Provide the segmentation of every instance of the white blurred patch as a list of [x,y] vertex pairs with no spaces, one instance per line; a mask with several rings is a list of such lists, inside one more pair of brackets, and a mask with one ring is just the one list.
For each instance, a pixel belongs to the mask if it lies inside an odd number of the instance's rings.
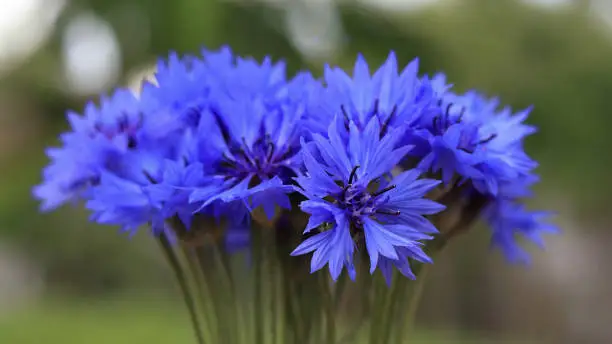
[[565,5],[569,5],[576,2],[575,0],[523,0],[523,2],[540,6],[554,6]]
[[137,94],[141,92],[142,88],[142,84],[146,81],[157,85],[155,75],[157,68],[156,63],[151,63],[135,69],[129,73],[127,78],[128,86],[131,90]]
[[384,10],[391,11],[397,11],[414,10],[445,1],[453,1],[451,0],[358,0],[359,3]]
[[114,31],[110,25],[105,21],[91,13],[83,13],[73,18],[67,26],[63,35],[63,59],[65,75],[70,91],[82,95],[99,93],[113,84],[119,76],[121,68],[121,53],[119,44]]
[[592,0],[590,3],[590,12],[602,19],[608,25],[612,26],[612,1],[608,0]]
[[310,58],[323,58],[328,57],[339,48],[342,42],[342,29],[336,4],[332,1],[326,0],[318,0],[314,1],[304,0],[294,0],[285,2],[284,7],[286,11],[285,22],[288,34],[294,44],[302,54]]
[[66,0],[0,0],[0,74],[12,69],[17,64],[37,50],[46,40],[53,31],[53,27],[59,15],[66,4]]

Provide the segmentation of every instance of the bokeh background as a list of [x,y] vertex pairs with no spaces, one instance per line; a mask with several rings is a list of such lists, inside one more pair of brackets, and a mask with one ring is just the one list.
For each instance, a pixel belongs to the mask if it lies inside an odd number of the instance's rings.
[[445,71],[458,90],[480,89],[519,109],[536,105],[530,121],[540,127],[540,132],[528,140],[528,151],[541,162],[542,181],[532,205],[555,210],[564,235],[549,237],[546,252],[535,251],[530,268],[511,266],[488,247],[486,229],[480,229],[457,239],[439,259],[428,283],[418,321],[421,331],[417,343],[612,343],[612,244],[609,169],[611,165],[612,61],[612,0],[543,1],[483,0],[366,0],[356,1],[304,0],[228,1],[194,0],[0,0],[0,344],[190,343],[191,332],[170,273],[152,241],[143,233],[133,238],[120,237],[115,229],[92,226],[80,207],[66,207],[52,214],[39,214],[29,189],[40,180],[40,169],[47,163],[43,147],[57,143],[57,135],[66,128],[65,109],[80,110],[85,102],[117,85],[135,85],[149,73],[157,56],[166,56],[169,50],[192,54],[204,46],[212,49],[228,43],[239,54],[287,59],[290,72],[307,67],[319,74],[325,61],[349,68],[359,51],[375,66],[393,49],[402,65],[418,55],[423,73]]

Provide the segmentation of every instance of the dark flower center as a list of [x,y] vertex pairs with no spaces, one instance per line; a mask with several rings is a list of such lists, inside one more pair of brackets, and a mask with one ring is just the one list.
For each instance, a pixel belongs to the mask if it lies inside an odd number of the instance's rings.
[[[479,126],[474,124],[465,124],[465,126],[461,131],[458,147],[457,148],[469,153],[473,153],[477,147],[477,146],[488,143],[497,137],[496,132],[483,139],[480,135],[479,130]],[[429,129],[432,134],[440,136],[444,134],[451,125],[462,123],[466,108],[462,107],[458,115],[454,115],[450,114],[454,104],[450,103],[446,107],[444,111],[435,115],[432,119],[431,127]],[[440,100],[438,104],[442,107],[442,101]]]
[[[445,110],[440,112],[433,116],[430,131],[435,135],[443,135],[450,126],[454,124],[461,123],[463,119],[466,109],[465,107],[462,107],[458,115],[451,115],[451,111],[453,108],[454,104],[451,103],[446,106]],[[442,106],[442,100],[437,101],[440,109]]]
[[229,154],[224,154],[219,166],[220,172],[228,177],[243,178],[253,173],[258,179],[268,179],[274,176],[279,176],[284,180],[294,175],[287,166],[287,160],[291,158],[297,154],[298,149],[292,145],[288,144],[280,147],[273,141],[270,135],[265,132],[265,128],[260,128],[260,134],[257,140],[253,144],[249,145],[244,136],[239,143],[232,139],[228,129],[222,120],[218,113],[213,113],[226,144],[229,149]]
[[380,188],[380,178],[373,180],[366,186],[356,183],[356,172],[360,166],[355,166],[350,175],[347,183],[339,182],[342,189],[339,193],[326,197],[327,200],[335,204],[346,212],[350,218],[352,235],[357,235],[363,231],[363,217],[374,217],[378,215],[387,215],[396,216],[400,215],[400,211],[389,209],[386,206],[388,199],[385,194],[396,187],[393,184]]
[[[379,110],[379,98],[374,101],[373,107],[368,114],[367,118],[376,117],[379,121],[381,128],[380,137],[385,135],[391,122],[395,119],[397,112],[397,105],[395,105],[383,121],[385,114]],[[365,125],[366,124],[360,123],[359,118],[351,118],[344,105],[340,106],[343,116],[346,129],[349,130],[349,125],[352,120],[356,124],[359,129],[363,130]]]
[[66,192],[73,192],[83,190],[89,187],[99,185],[100,181],[100,175],[91,175],[89,176],[83,177],[72,181],[68,184],[62,187],[62,190]]
[[116,121],[116,122],[110,125],[99,122],[94,123],[92,133],[91,131],[90,136],[101,135],[110,140],[120,135],[126,135],[127,139],[127,147],[131,149],[136,148],[138,144],[136,136],[137,132],[141,127],[142,123],[142,115],[140,115],[139,119],[135,121],[130,119],[130,115],[124,112]]
[[255,174],[261,178],[267,179],[280,173],[285,166],[286,160],[295,155],[294,149],[290,149],[279,150],[275,144],[270,139],[269,135],[265,135],[263,139],[258,139],[253,145],[249,146],[243,138],[241,145],[233,145],[230,149],[230,154],[224,155],[220,166],[222,171],[236,177],[244,177],[250,174]]

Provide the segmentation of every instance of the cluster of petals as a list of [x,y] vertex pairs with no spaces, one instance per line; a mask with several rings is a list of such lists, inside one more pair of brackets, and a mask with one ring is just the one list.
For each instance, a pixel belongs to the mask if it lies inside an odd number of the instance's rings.
[[417,59],[399,71],[394,53],[372,74],[364,58],[359,55],[351,76],[338,67],[326,66],[323,77],[319,79],[304,71],[288,78],[283,62],[238,57],[227,47],[215,51],[204,50],[199,56],[172,55],[158,63],[154,82],[145,82],[139,95],[123,88],[101,98],[99,104],[88,103],[82,115],[68,112],[70,130],[60,136],[60,146],[46,151],[51,161],[43,172],[43,182],[33,189],[44,210],[51,210],[67,202],[83,201],[96,223],[119,226],[130,233],[145,225],[156,235],[173,235],[168,220],[177,219],[188,231],[201,216],[226,222],[225,240],[229,249],[248,246],[252,211],[260,208],[271,219],[279,212],[297,205],[309,219],[305,239],[291,255],[312,254],[312,271],[328,266],[332,277],[337,279],[345,267],[352,279],[356,273],[354,258],[363,242],[372,272],[379,269],[388,281],[394,268],[411,279],[410,261],[432,262],[422,247],[439,232],[427,218],[448,206],[426,198],[437,187],[467,184],[468,191],[486,196],[489,201],[482,215],[492,228],[492,240],[511,260],[522,261],[529,257],[517,244],[515,234],[520,234],[540,244],[540,234],[557,230],[545,222],[548,213],[529,211],[520,203],[537,177],[532,173],[537,164],[523,151],[522,140],[536,129],[523,123],[530,110],[515,113],[476,92],[454,94],[443,75],[419,76]]

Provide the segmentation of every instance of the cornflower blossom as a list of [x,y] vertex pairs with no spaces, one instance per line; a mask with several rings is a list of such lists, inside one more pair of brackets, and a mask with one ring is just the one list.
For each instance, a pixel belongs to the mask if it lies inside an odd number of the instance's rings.
[[396,176],[391,176],[391,170],[406,156],[411,146],[397,146],[403,132],[401,127],[390,130],[381,136],[381,128],[377,119],[372,117],[362,131],[355,122],[350,122],[348,143],[343,141],[335,121],[330,125],[326,138],[316,133],[311,143],[303,143],[302,155],[307,172],[296,178],[302,193],[308,198],[300,206],[303,211],[311,215],[306,232],[316,229],[320,232],[307,239],[294,250],[293,255],[300,255],[314,251],[311,267],[312,272],[318,270],[327,263],[333,279],[337,279],[343,267],[347,267],[350,277],[354,279],[356,274],[353,261],[355,242],[364,241],[370,260],[370,273],[379,267],[390,284],[391,266],[395,266],[405,276],[413,278],[408,259],[431,263],[430,259],[422,250],[422,240],[430,239],[437,230],[423,215],[432,215],[445,208],[436,202],[423,198],[425,194],[438,185],[440,181],[416,178],[421,174],[415,170],[405,171]]
[[[499,102],[496,98],[488,99],[476,91],[458,94],[452,92],[452,85],[446,84],[446,75],[439,73],[431,77],[418,75],[418,60],[411,61],[403,70],[399,71],[395,55],[392,51],[382,66],[371,74],[363,55],[358,55],[352,77],[339,68],[326,66],[323,81],[310,107],[312,123],[309,128],[325,136],[324,125],[337,120],[342,139],[346,143],[349,123],[361,129],[371,120],[376,120],[381,128],[381,135],[394,128],[402,128],[404,134],[399,143],[414,146],[398,164],[404,169],[417,168],[428,176],[442,180],[445,188],[450,188],[461,195],[454,198],[457,204],[468,202],[476,196],[481,204],[476,211],[483,213],[493,232],[492,244],[497,247],[512,261],[528,261],[528,255],[518,246],[514,234],[519,233],[541,246],[540,234],[557,232],[556,227],[545,222],[551,214],[547,212],[528,211],[520,204],[522,198],[527,196],[527,181],[534,181],[538,177],[532,172],[538,164],[524,152],[523,145],[524,138],[536,131],[535,127],[523,124],[532,108],[514,114],[509,107],[499,108]],[[454,204],[443,204],[449,208]]]
[[[412,279],[411,262],[432,263],[424,249],[433,237],[447,235],[447,228],[436,228],[434,218],[457,208],[465,213],[472,199],[479,200],[471,212],[487,221],[492,230],[492,242],[512,261],[527,261],[529,256],[514,240],[517,233],[541,245],[542,233],[557,232],[555,227],[545,222],[550,213],[527,210],[521,203],[538,177],[533,173],[538,164],[523,151],[523,140],[536,129],[524,123],[531,109],[516,113],[475,91],[459,94],[453,92],[444,75],[419,76],[417,59],[400,70],[394,53],[372,75],[364,56],[358,56],[352,77],[337,67],[326,66],[321,81],[304,71],[287,77],[284,62],[237,57],[227,46],[216,51],[203,50],[199,56],[171,54],[158,63],[154,82],[145,83],[139,96],[120,88],[96,104],[88,102],[82,116],[69,111],[70,131],[60,135],[60,146],[46,151],[52,162],[43,171],[43,182],[32,190],[44,211],[52,210],[65,203],[84,201],[93,222],[119,226],[130,233],[147,224],[155,235],[181,236],[186,231],[205,231],[207,224],[226,225],[223,232],[229,250],[249,246],[252,212],[260,207],[269,219],[297,204],[308,221],[307,236],[291,254],[301,255],[313,252],[310,270],[315,271],[326,265],[335,280],[346,266],[349,276],[355,278],[355,259],[358,249],[366,250],[371,273],[379,269],[389,284],[393,268]],[[434,196],[449,192],[454,198]]]

